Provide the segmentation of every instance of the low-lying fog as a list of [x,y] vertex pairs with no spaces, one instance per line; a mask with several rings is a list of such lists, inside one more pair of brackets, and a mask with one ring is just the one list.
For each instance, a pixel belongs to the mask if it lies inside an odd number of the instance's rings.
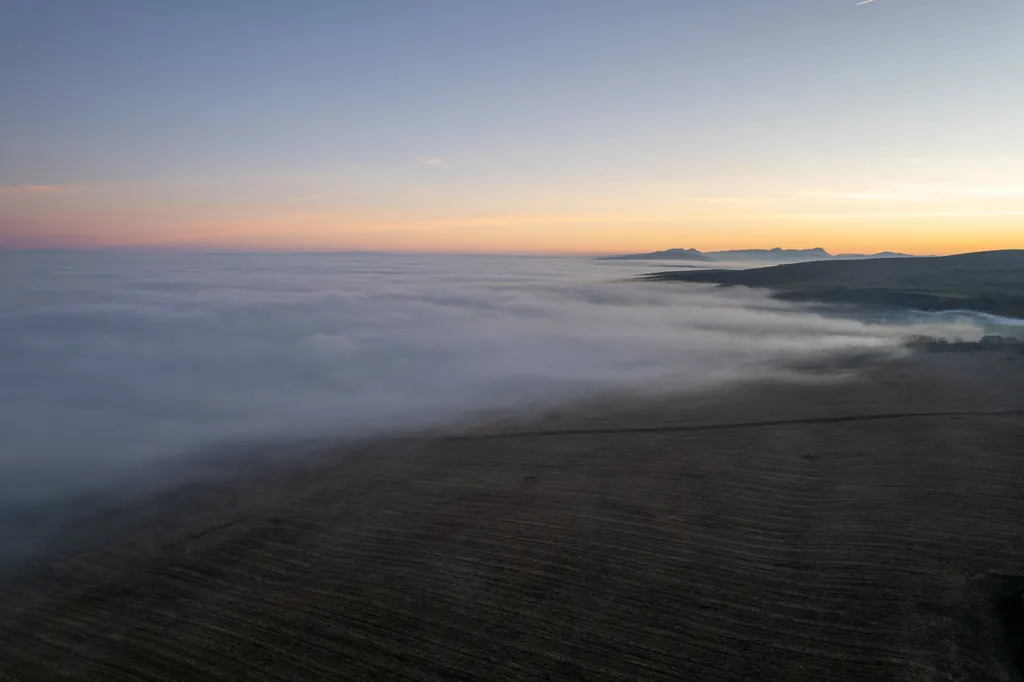
[[120,253],[8,253],[0,256],[0,498],[9,504],[52,498],[222,438],[317,434],[346,436],[439,423],[484,409],[575,398],[603,388],[686,389],[777,371],[783,364],[813,354],[851,348],[895,348],[908,333],[974,339],[983,334],[980,325],[965,316],[891,324],[824,316],[749,290],[621,281],[651,267],[614,265],[581,258],[367,255],[191,255]]

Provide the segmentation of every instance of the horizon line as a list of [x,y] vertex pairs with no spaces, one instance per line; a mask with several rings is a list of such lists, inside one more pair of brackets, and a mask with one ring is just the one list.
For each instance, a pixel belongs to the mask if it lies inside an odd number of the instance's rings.
[[[691,247],[669,247],[647,251],[575,251],[531,250],[417,249],[313,248],[288,249],[267,247],[263,248],[179,246],[165,245],[110,245],[26,246],[0,244],[0,253],[128,253],[216,255],[272,254],[289,255],[438,255],[552,257],[595,257],[621,255],[641,255],[645,253],[654,253]],[[927,253],[889,250],[867,251],[830,250],[823,247],[750,247],[702,250],[691,248],[701,254],[734,251],[769,251],[776,249],[788,251],[822,250],[831,256],[854,255],[873,255],[881,253],[898,253],[914,257],[957,255],[990,251],[1004,251],[1021,250],[1010,247],[991,249]]]

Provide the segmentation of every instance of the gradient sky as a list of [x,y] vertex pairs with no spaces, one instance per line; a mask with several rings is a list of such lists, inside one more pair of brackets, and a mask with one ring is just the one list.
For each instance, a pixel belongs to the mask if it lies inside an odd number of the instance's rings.
[[0,245],[19,247],[154,247],[239,249],[366,249],[575,252],[633,251],[663,248],[824,247],[837,252],[890,250],[936,253],[1024,246],[1024,4],[1015,0],[754,0],[272,0],[0,0]]

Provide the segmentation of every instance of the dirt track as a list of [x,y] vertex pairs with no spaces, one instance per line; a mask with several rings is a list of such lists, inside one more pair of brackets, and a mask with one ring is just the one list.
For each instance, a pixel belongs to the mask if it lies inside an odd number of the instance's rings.
[[0,679],[36,680],[52,677],[105,680],[255,679],[734,680],[1019,679],[998,607],[1000,598],[1015,595],[1024,559],[1024,355],[991,353],[923,357],[869,370],[866,380],[844,384],[750,386],[718,394],[572,411],[534,423],[520,419],[433,439],[386,442],[319,463],[166,536],[146,538],[146,548],[82,558],[74,578],[37,585],[47,596],[10,605],[0,632]]

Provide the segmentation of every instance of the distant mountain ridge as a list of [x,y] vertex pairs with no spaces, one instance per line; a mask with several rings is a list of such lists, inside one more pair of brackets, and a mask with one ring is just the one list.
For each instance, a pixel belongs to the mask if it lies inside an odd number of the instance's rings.
[[597,260],[683,260],[707,262],[716,262],[745,260],[791,262],[822,260],[847,260],[881,258],[908,258],[912,255],[887,251],[874,254],[847,254],[833,255],[821,247],[805,249],[784,249],[776,247],[769,249],[748,249],[702,252],[696,249],[676,248],[646,253],[604,256]]
[[714,260],[709,254],[705,254],[696,249],[675,248],[665,250],[647,253],[636,254],[614,255],[599,257],[598,260],[675,260],[708,261]]

